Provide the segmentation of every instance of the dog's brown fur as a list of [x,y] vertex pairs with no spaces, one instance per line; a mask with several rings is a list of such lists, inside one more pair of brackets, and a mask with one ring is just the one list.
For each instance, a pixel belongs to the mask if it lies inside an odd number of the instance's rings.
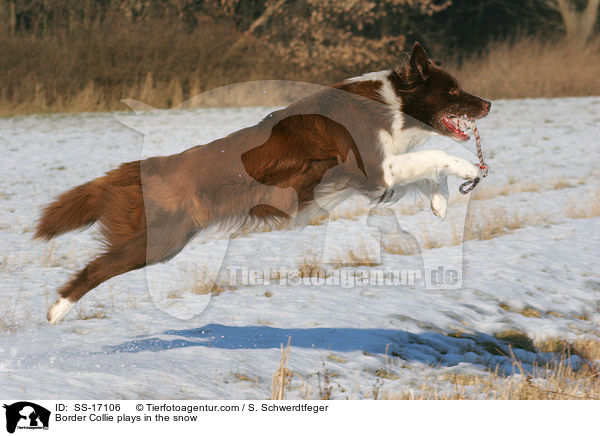
[[[286,219],[313,202],[316,187],[325,181],[338,189],[352,187],[375,199],[387,189],[383,180],[381,151],[376,147],[378,131],[391,128],[392,117],[379,92],[382,81],[346,81],[269,115],[258,124],[202,146],[198,146],[175,155],[127,163],[101,177],[64,193],[44,209],[35,237],[48,240],[60,234],[99,222],[107,250],[88,265],[57,292],[63,297],[74,303],[86,293],[111,277],[171,258],[177,254],[194,235],[214,224],[240,226],[255,221]],[[405,72],[393,71],[390,78],[398,93],[408,92],[407,102],[419,101],[419,87],[426,87],[417,77],[424,65],[409,65]],[[415,103],[414,114],[403,112],[407,118],[416,117],[418,122],[431,125],[430,114],[420,114],[424,109]],[[483,100],[478,99],[467,108],[478,115],[485,110]],[[425,57],[429,74],[443,73]],[[421,46],[414,46],[412,59]]]

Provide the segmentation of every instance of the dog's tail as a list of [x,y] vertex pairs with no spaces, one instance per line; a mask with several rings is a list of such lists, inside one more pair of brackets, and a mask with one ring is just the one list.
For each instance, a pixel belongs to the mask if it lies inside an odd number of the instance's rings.
[[102,177],[76,187],[62,194],[53,202],[46,206],[43,211],[42,216],[38,224],[34,239],[40,239],[49,240],[61,234],[80,228],[84,228],[91,225],[100,218],[100,212],[99,201],[104,183],[104,177]]

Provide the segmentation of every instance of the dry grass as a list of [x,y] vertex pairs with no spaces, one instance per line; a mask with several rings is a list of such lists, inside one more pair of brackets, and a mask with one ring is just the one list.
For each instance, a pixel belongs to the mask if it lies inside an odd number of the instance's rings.
[[303,278],[306,277],[317,277],[326,279],[329,275],[319,259],[314,255],[310,254],[304,256],[297,261],[296,265],[299,273],[299,277]]
[[[552,222],[550,212],[529,211],[521,213],[514,211],[508,211],[505,207],[494,206],[484,208],[470,209],[465,225],[464,238],[460,237],[458,228],[454,227],[450,240],[442,241],[429,234],[423,234],[424,245],[420,247],[414,237],[408,234],[400,234],[392,240],[383,240],[383,248],[386,253],[401,255],[413,255],[419,253],[421,249],[432,249],[444,246],[456,245],[469,240],[481,239],[485,240],[504,235],[523,227],[533,225],[547,224]],[[570,188],[583,183],[583,178],[572,183],[565,178],[542,181],[519,182],[515,179],[505,185],[479,188],[470,195],[472,200],[488,200],[500,196],[507,196],[519,193],[537,192]],[[598,216],[600,212],[600,191],[591,191],[585,199],[574,197],[565,209],[566,216],[574,218]],[[349,266],[372,266],[377,263],[369,261],[369,254],[365,253],[364,246],[339,255],[335,263],[336,267]],[[355,219],[359,216],[368,214],[370,210],[366,207],[359,207],[348,210],[336,211],[328,218],[332,220],[343,219]],[[423,210],[424,205],[407,203],[401,205],[400,214],[412,215]],[[310,224],[319,225],[327,221],[327,216],[318,216]],[[457,201],[461,201],[464,197],[457,197]]]
[[[483,373],[474,374],[461,371],[445,371],[429,377],[428,381],[417,388],[404,386],[393,390],[385,387],[386,381],[393,381],[400,378],[395,371],[400,367],[404,367],[402,359],[388,356],[387,349],[384,367],[375,371],[369,370],[365,371],[376,376],[376,380],[371,390],[361,392],[366,398],[379,399],[435,400],[496,399],[505,400],[600,399],[600,341],[596,339],[579,339],[571,342],[560,338],[548,338],[535,342],[524,333],[516,330],[510,330],[494,334],[503,346],[503,351],[496,348],[488,352],[497,355],[503,355],[510,359],[517,373],[509,376],[500,372],[498,368],[490,369]],[[298,386],[304,399],[313,399],[315,394],[321,399],[330,399],[333,395],[333,386],[332,381],[337,375],[325,369],[322,373],[317,373],[317,389],[312,389],[302,377],[298,376],[304,383]],[[279,369],[275,373],[271,399],[282,398],[280,386],[288,386],[291,379],[291,372],[285,367],[289,356],[289,345],[285,351],[282,343],[282,358]],[[512,349],[521,349],[536,353],[553,353],[551,359],[546,355],[544,364],[534,363],[526,368],[516,357]],[[340,393],[346,392],[347,388],[337,383]],[[573,364],[572,356],[578,356],[580,364]],[[336,356],[332,360],[339,363],[345,363],[345,359],[341,360]]]
[[543,190],[543,184],[536,182],[528,182],[524,183],[514,184],[510,183],[502,186],[485,186],[475,190],[471,195],[470,200],[485,200],[500,196],[505,196],[527,192],[539,192]]
[[343,357],[336,354],[331,354],[327,356],[327,359],[338,363],[347,363],[347,360]]
[[418,389],[409,389],[400,393],[383,391],[379,393],[381,399],[424,400],[460,400],[483,399],[506,400],[600,400],[600,384],[596,374],[587,370],[579,371],[572,370],[565,362],[565,361],[532,372],[506,378],[492,373],[482,376],[458,374],[446,379],[452,384],[441,387],[425,385]]
[[75,251],[71,249],[70,251],[60,254],[59,251],[59,244],[54,241],[50,241],[44,248],[40,261],[41,266],[50,268],[61,267],[71,270],[76,269],[78,264],[79,259]]
[[[281,48],[277,40],[248,39],[245,35],[232,30],[235,26],[226,20],[212,19],[201,21],[191,30],[183,30],[181,26],[166,19],[134,22],[116,16],[111,22],[89,24],[88,28],[57,29],[36,35],[0,33],[1,56],[0,61],[0,115],[29,113],[122,110],[127,109],[120,100],[126,98],[136,99],[155,107],[165,108],[177,106],[183,102],[208,90],[228,84],[265,79],[290,80],[317,83],[333,83],[347,76],[366,72],[357,68],[354,43],[351,39],[333,48],[345,55],[334,59],[324,53],[322,58],[312,52],[306,65],[297,66],[294,54]],[[600,94],[600,40],[593,41],[584,49],[576,49],[563,42],[548,42],[532,39],[524,39],[514,43],[504,42],[491,45],[483,56],[471,58],[460,64],[449,60],[448,70],[455,72],[468,89],[490,98],[552,97]],[[239,106],[284,104],[306,94],[307,89],[277,85],[272,89],[263,90],[261,86],[234,86],[223,92],[209,93],[194,102],[193,106]],[[370,69],[392,68],[396,55],[382,52],[368,63]]]
[[420,252],[420,248],[415,238],[409,235],[402,234],[397,238],[393,241],[384,240],[382,243],[382,247],[385,252],[389,254],[402,255],[410,256],[416,254]]
[[[501,206],[491,207],[479,207],[475,202],[476,208],[470,208],[466,218],[464,234],[464,241],[479,239],[484,240],[490,239],[507,234],[522,227],[546,224],[551,224],[558,211],[547,211],[533,210],[520,213],[516,211],[510,211]],[[568,203],[561,212],[568,218],[586,218],[600,216],[600,188],[591,189],[585,196],[572,197]],[[519,192],[539,192],[546,187],[550,189],[563,189],[574,186],[562,178],[551,183],[532,183],[509,185],[498,188],[487,188],[487,191],[483,189],[472,198],[476,200],[488,199],[500,195],[507,195]]]
[[286,387],[290,384],[293,374],[287,368],[287,364],[289,356],[291,340],[291,336],[289,336],[286,348],[281,342],[281,358],[279,367],[275,374],[273,375],[271,387],[271,400],[284,400]]
[[525,38],[514,43],[500,42],[490,45],[482,56],[469,59],[459,66],[450,65],[449,69],[455,71],[458,78],[469,90],[492,99],[503,98],[550,97],[600,95],[600,40],[596,39],[583,49],[564,42],[550,42]]
[[[532,318],[538,318],[542,317],[542,312],[539,310],[530,306],[526,306],[525,308],[521,309],[516,309],[512,307],[505,303],[500,303],[499,307],[506,311],[515,313],[519,313],[524,316]],[[549,312],[545,312],[545,315],[549,315],[554,316],[559,315],[555,313],[557,312]]]
[[[229,23],[217,21],[202,23],[190,32],[182,31],[181,27],[169,21],[159,20],[148,22],[126,22],[115,19],[110,23],[94,24],[88,29],[72,29],[70,34],[60,29],[41,36],[0,33],[0,44],[3,48],[0,63],[0,114],[43,112],[69,112],[126,109],[120,100],[124,98],[134,98],[156,107],[172,107],[206,90],[230,83],[269,78],[290,78],[290,72],[261,45],[248,45],[223,56],[241,36],[231,30]],[[230,102],[240,106],[248,96],[238,91],[237,98]],[[278,71],[279,77],[273,77],[272,71]]]
[[566,215],[570,218],[588,218],[600,216],[600,188],[597,187],[591,190],[582,198],[575,197],[570,199],[566,209]]
[[320,371],[317,375],[319,392],[319,400],[332,400],[333,387],[331,383],[332,373],[331,375],[325,367],[322,374]]
[[16,297],[12,298],[13,297],[4,298],[0,303],[0,332],[13,333],[17,332],[27,324],[31,324],[34,322],[33,318],[28,310],[24,312],[18,308],[18,304],[21,292],[19,291]]
[[[534,344],[534,351],[555,354],[555,358],[543,367],[534,366],[532,371],[528,372],[523,369],[523,365],[511,354],[514,364],[524,376],[512,379],[504,388],[499,390],[497,398],[502,399],[600,399],[600,373],[598,365],[600,357],[600,341],[590,339],[580,339],[570,342],[563,339],[547,338]],[[583,364],[576,368],[570,365],[571,356],[578,356]],[[533,341],[529,340],[528,345],[532,345]]]
[[61,266],[57,258],[56,252],[57,246],[56,242],[50,242],[44,249],[42,256],[41,261],[42,266],[47,267],[56,267]]
[[215,280],[215,274],[205,268],[198,267],[193,269],[193,271],[186,271],[184,283],[179,287],[168,292],[167,294],[167,298],[172,299],[181,299],[185,294],[204,295],[210,294],[213,296],[220,294],[224,292],[234,290],[235,286],[230,285],[218,280]]
[[259,384],[259,377],[257,376],[250,376],[244,373],[234,373],[232,376],[238,380],[248,382],[255,384]]
[[521,349],[532,352],[536,352],[536,348],[534,343],[532,339],[525,333],[521,331],[517,330],[508,330],[495,333],[494,336],[497,339],[513,348]]
[[331,263],[332,267],[337,269],[347,267],[360,267],[364,266],[368,267],[377,266],[381,264],[367,248],[364,240],[361,240],[356,247],[338,253]]
[[[532,341],[526,334],[516,331],[508,331],[494,335],[500,340],[508,345],[509,357],[520,374],[509,376],[501,375],[498,370],[489,370],[483,374],[472,374],[457,372],[450,373],[417,389],[409,389],[398,391],[374,389],[371,397],[385,399],[433,400],[446,399],[496,399],[505,400],[600,399],[600,371],[598,365],[600,357],[600,340],[582,339],[571,342],[561,339],[549,338],[539,342]],[[554,353],[554,358],[544,365],[533,364],[530,370],[526,370],[512,351],[515,347],[533,352]],[[578,356],[583,364],[574,366],[570,364],[572,356]],[[382,375],[390,374],[387,369]]]
[[[476,216],[480,213],[470,215],[470,235],[483,234],[489,239],[506,234],[510,231],[529,225],[544,224],[548,223],[550,214],[546,212],[539,214],[531,213],[521,216],[517,213],[509,213],[503,208],[486,209],[485,216]],[[509,184],[498,186],[484,186],[477,189],[471,194],[469,200],[465,197],[455,197],[449,202],[450,207],[458,202],[488,200],[502,196],[509,196],[515,194],[572,188],[586,183],[586,177],[571,181],[564,178],[535,181],[520,182],[514,179],[509,180]],[[368,205],[353,203],[352,207],[336,208],[329,214],[318,214],[311,218],[307,225],[322,225],[328,222],[343,219],[355,220],[370,213],[377,214],[377,209],[370,209]],[[388,254],[413,255],[420,252],[420,248],[415,239],[409,234],[401,234],[392,241],[388,240],[384,241],[384,249]],[[585,200],[585,204],[572,207],[582,199],[573,198],[567,209],[567,216],[575,218],[598,216],[598,194],[591,193],[589,201]],[[405,201],[397,205],[397,212],[403,215],[414,215],[430,208],[423,198],[419,198],[413,203]],[[427,249],[438,248],[442,246],[457,245],[463,241],[458,235],[457,228],[454,229],[451,241],[441,241],[428,234],[424,234],[425,245],[421,248]],[[260,227],[259,231],[265,232],[287,228],[289,224],[285,223],[281,225]],[[251,229],[233,235],[232,237],[246,236],[251,233]],[[344,255],[340,255],[338,264],[343,264]],[[497,224],[501,224],[500,228],[493,227]],[[356,252],[351,257],[359,257]],[[352,265],[352,259],[347,264]]]
[[328,215],[319,215],[310,220],[310,225],[319,225],[328,220],[332,221],[336,221],[342,219],[356,220],[362,216],[367,215],[371,209],[370,205],[366,204],[361,204],[353,203],[351,206],[341,207],[333,209]]
[[22,257],[16,254],[4,253],[0,255],[0,267],[3,271],[8,272],[19,269],[23,262]]
[[429,233],[425,233],[422,235],[421,246],[411,234],[404,234],[399,237],[389,239],[383,242],[383,248],[386,253],[402,255],[412,255],[420,253],[423,250],[435,249],[445,246],[453,246],[461,244],[463,241],[458,232],[458,228],[452,223],[452,232],[449,236],[450,239],[440,239]]
[[[564,178],[554,179],[554,178],[544,181],[535,181],[519,182],[516,180],[509,180],[508,184],[500,186],[493,186],[485,185],[473,191],[470,197],[471,200],[486,200],[500,196],[507,196],[520,193],[533,192],[540,192],[550,190],[557,190],[576,187],[574,186],[585,184],[586,178],[583,177],[577,180],[569,180]],[[461,196],[459,199],[462,200]]]
[[[445,246],[454,246],[470,240],[487,240],[508,234],[514,231],[528,226],[545,225],[553,223],[558,211],[539,210],[535,209],[523,211],[510,210],[502,206],[490,206],[482,207],[476,202],[469,208],[465,223],[464,232],[461,238],[458,227],[452,225],[453,231],[449,238],[441,239],[428,233],[423,234],[421,247],[412,235],[405,233],[397,234],[394,238],[384,240],[382,247],[385,253],[399,255],[412,255],[417,254],[424,249],[433,249]],[[563,189],[573,187],[572,183],[562,178],[539,182],[518,183],[515,181],[503,186],[478,189],[471,195],[473,200],[488,200],[498,196],[506,196],[518,193]],[[600,188],[594,188],[583,196],[572,197],[561,212],[568,218],[586,218],[600,216]],[[378,264],[367,251],[363,240],[359,246],[344,253],[339,254],[333,265],[337,268],[348,266],[374,266]],[[367,209],[359,211],[360,214],[367,213]],[[573,183],[582,184],[582,179]]]
[[520,312],[523,316],[533,318],[540,318],[542,315],[541,311],[532,307],[528,306],[529,307],[526,307]]
[[551,223],[550,213],[526,212],[521,214],[516,211],[508,211],[505,207],[498,206],[485,208],[469,209],[466,219],[463,236],[461,237],[457,227],[453,225],[453,231],[451,235],[442,239],[424,232],[422,240],[422,247],[418,244],[416,239],[410,235],[402,235],[392,241],[384,241],[383,248],[386,253],[401,255],[413,255],[425,250],[439,248],[445,246],[454,246],[470,240],[487,240],[502,236],[518,229],[528,226]]
[[513,231],[524,227],[552,223],[552,217],[549,211],[530,211],[522,213],[515,211],[510,211],[501,206],[496,207],[478,208],[475,211],[470,209],[466,218],[463,241],[478,240],[489,240],[509,233]]
[[556,190],[571,188],[575,186],[569,181],[563,178],[557,179],[554,183],[552,189]]
[[80,320],[103,319],[108,318],[108,314],[103,305],[99,304],[92,308],[86,307],[85,303],[80,301],[76,308],[77,317],[76,319]]

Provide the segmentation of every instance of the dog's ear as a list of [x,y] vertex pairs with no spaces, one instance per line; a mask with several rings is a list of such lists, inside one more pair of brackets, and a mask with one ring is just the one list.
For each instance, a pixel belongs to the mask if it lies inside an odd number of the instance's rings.
[[418,72],[423,80],[427,80],[429,76],[429,59],[427,54],[424,48],[419,42],[415,42],[412,48],[410,59],[410,64],[411,68],[414,72]]

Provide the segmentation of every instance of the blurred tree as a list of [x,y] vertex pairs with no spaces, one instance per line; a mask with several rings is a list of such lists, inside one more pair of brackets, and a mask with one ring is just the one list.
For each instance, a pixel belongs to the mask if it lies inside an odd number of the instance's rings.
[[430,50],[440,55],[451,56],[455,54],[466,56],[484,51],[491,41],[513,40],[525,36],[539,36],[548,39],[560,31],[561,19],[557,11],[542,0],[485,0],[481,1],[463,0],[454,0],[448,8],[431,17],[431,22],[424,30],[434,40]]
[[[235,45],[229,55],[242,48],[244,44],[264,44],[278,56],[289,60],[290,64],[303,70],[318,69],[332,70],[341,64],[347,68],[338,72],[341,76],[380,67],[394,62],[399,53],[407,47],[407,34],[427,36],[428,32],[423,27],[423,20],[445,9],[451,4],[451,0],[348,0],[343,2],[336,0],[266,0],[262,2],[251,2],[261,11],[252,10],[253,20],[237,21],[245,24],[244,40]],[[243,0],[221,0],[229,11],[238,11]]]
[[544,0],[548,5],[559,12],[563,20],[566,37],[568,41],[580,46],[585,44],[593,33],[598,14],[598,10],[600,5],[600,0],[582,0],[578,1],[570,0]]
[[0,25],[9,32],[42,34],[56,31],[70,33],[76,30],[109,24],[116,26],[134,22],[168,21],[170,26],[190,32],[202,22],[213,20],[231,23],[232,32],[241,38],[233,53],[247,44],[273,48],[282,55],[291,56],[292,62],[306,66],[315,56],[357,56],[357,68],[365,67],[383,56],[394,55],[405,49],[416,40],[422,41],[434,56],[450,56],[483,52],[490,41],[513,39],[523,36],[539,36],[551,38],[564,31],[568,39],[581,43],[586,41],[594,31],[600,0],[307,0],[0,0]]

